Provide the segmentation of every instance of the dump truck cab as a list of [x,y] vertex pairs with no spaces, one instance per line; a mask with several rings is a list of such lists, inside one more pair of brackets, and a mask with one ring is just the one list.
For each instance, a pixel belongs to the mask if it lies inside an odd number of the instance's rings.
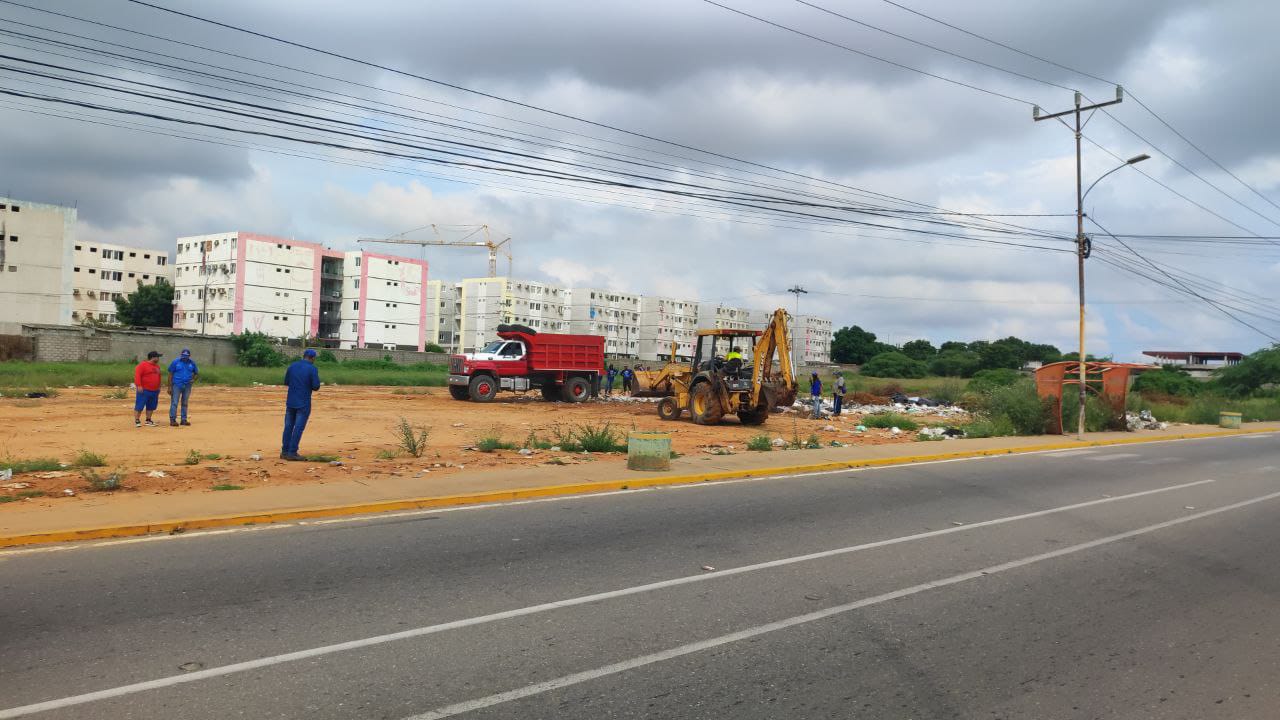
[[453,399],[481,402],[492,401],[500,389],[521,392],[539,390],[545,399],[582,402],[597,392],[600,369],[603,364],[603,338],[596,336],[545,334],[521,325],[500,325],[497,330],[498,338],[486,344],[473,353],[451,356],[448,383]]

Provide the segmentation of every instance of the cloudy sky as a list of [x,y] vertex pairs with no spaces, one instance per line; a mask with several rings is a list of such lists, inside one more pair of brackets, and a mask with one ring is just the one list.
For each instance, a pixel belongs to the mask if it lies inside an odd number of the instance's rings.
[[[1280,94],[1269,72],[1280,64],[1275,34],[1280,5],[1247,1],[1115,3],[993,0],[959,6],[934,0],[813,0],[717,0],[720,4],[808,34],[809,38],[700,0],[598,1],[395,0],[276,2],[156,0],[156,4],[366,61],[357,63],[120,0],[25,0],[0,3],[0,90],[0,135],[4,193],[79,207],[82,238],[171,249],[177,236],[236,229],[289,236],[349,249],[360,236],[385,236],[428,225],[487,224],[512,241],[515,276],[768,308],[795,302],[785,288],[804,285],[801,310],[870,329],[889,342],[1018,337],[1074,348],[1076,324],[1074,235],[1074,147],[1070,131],[1056,121],[1033,122],[1029,102],[1053,111],[1070,108],[1073,88],[1095,101],[1113,98],[1117,81],[1134,95],[1088,122],[1084,152],[1085,184],[1140,152],[1153,158],[1109,176],[1088,196],[1085,211],[1114,234],[1180,238],[1129,238],[1142,260],[1094,227],[1096,253],[1088,262],[1089,350],[1131,360],[1145,349],[1256,350],[1280,333],[1280,303],[1271,296],[1280,271],[1280,240],[1187,240],[1186,236],[1280,236],[1280,137],[1272,128]],[[371,153],[395,133],[398,153],[447,140],[483,146],[483,155],[561,172],[648,178],[643,185],[716,194],[747,192],[808,202],[805,206],[718,200],[454,166]],[[427,256],[436,279],[484,275],[483,252],[434,248]],[[923,15],[1041,57],[1020,55]],[[338,139],[351,150],[298,142]],[[877,61],[856,50],[956,82]],[[1028,214],[980,217],[920,212]]]

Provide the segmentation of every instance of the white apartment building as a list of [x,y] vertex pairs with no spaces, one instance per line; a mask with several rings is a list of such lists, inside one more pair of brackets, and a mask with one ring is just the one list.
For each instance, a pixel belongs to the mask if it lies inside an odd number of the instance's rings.
[[458,298],[456,304],[456,346],[459,352],[468,353],[496,338],[497,326],[501,324],[522,324],[540,332],[570,333],[568,292],[565,288],[545,283],[498,277],[463,279],[459,285]]
[[811,365],[829,364],[831,360],[830,353],[833,333],[831,320],[809,315],[802,315],[794,318],[790,322],[792,342],[795,347],[794,354],[798,364]]
[[603,336],[605,340],[605,356],[625,358],[637,358],[640,339],[640,296],[631,294],[619,293],[596,288],[571,288],[568,294],[569,306],[570,333]]
[[72,289],[72,306],[71,319],[74,324],[93,320],[104,322],[117,322],[115,300],[133,293],[139,285],[154,284],[162,280],[172,283],[173,268],[166,252],[104,243],[75,242],[73,252]]
[[318,337],[339,348],[363,347],[421,349],[424,343],[423,301],[427,278],[426,261],[353,251],[333,251],[318,244],[246,232],[236,231],[178,238],[174,277],[175,292],[174,327],[212,336],[257,331],[276,338]]
[[659,297],[641,296],[640,301],[640,311],[638,357],[644,361],[671,361],[672,342],[676,343],[676,360],[690,360],[693,354],[698,326],[698,305],[696,301]]
[[729,306],[717,303],[700,303],[697,309],[698,329],[729,329],[734,330],[749,329],[753,327],[751,309]]
[[425,340],[427,345],[436,344],[448,352],[453,352],[456,347],[454,334],[457,315],[457,303],[460,286],[454,283],[448,283],[438,280],[431,280],[427,282],[426,301],[426,327]]
[[71,324],[73,308],[73,246],[76,236],[77,211],[73,208],[0,197],[0,333],[18,334],[22,323],[43,324]]

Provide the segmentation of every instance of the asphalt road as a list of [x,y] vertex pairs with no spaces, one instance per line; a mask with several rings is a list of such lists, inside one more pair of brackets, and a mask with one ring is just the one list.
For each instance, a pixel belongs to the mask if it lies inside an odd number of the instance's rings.
[[415,513],[61,548],[0,552],[0,718],[581,718],[1275,718],[1280,709],[1280,434],[1048,453],[548,500],[484,508]]

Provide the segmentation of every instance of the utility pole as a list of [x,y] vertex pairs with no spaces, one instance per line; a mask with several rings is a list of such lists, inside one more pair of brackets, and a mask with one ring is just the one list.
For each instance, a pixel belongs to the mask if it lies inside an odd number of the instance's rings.
[[799,300],[801,294],[807,294],[808,292],[805,288],[797,284],[785,291],[795,295],[795,315],[799,317]]
[[[1082,129],[1089,119],[1087,117],[1082,124],[1081,113],[1087,111],[1092,112],[1104,107],[1121,103],[1123,99],[1123,88],[1117,85],[1115,100],[1082,106],[1082,95],[1078,90],[1074,95],[1074,108],[1043,116],[1039,106],[1033,106],[1033,120],[1038,121],[1057,119],[1074,132],[1076,160],[1077,231],[1078,299],[1079,303],[1078,344],[1079,401],[1077,431],[1077,438],[1083,441],[1085,432],[1087,381],[1085,342],[1085,285],[1084,262],[1090,254],[1091,243],[1084,233],[1081,152]],[[1074,128],[1060,118],[1068,115],[1074,115]]]

